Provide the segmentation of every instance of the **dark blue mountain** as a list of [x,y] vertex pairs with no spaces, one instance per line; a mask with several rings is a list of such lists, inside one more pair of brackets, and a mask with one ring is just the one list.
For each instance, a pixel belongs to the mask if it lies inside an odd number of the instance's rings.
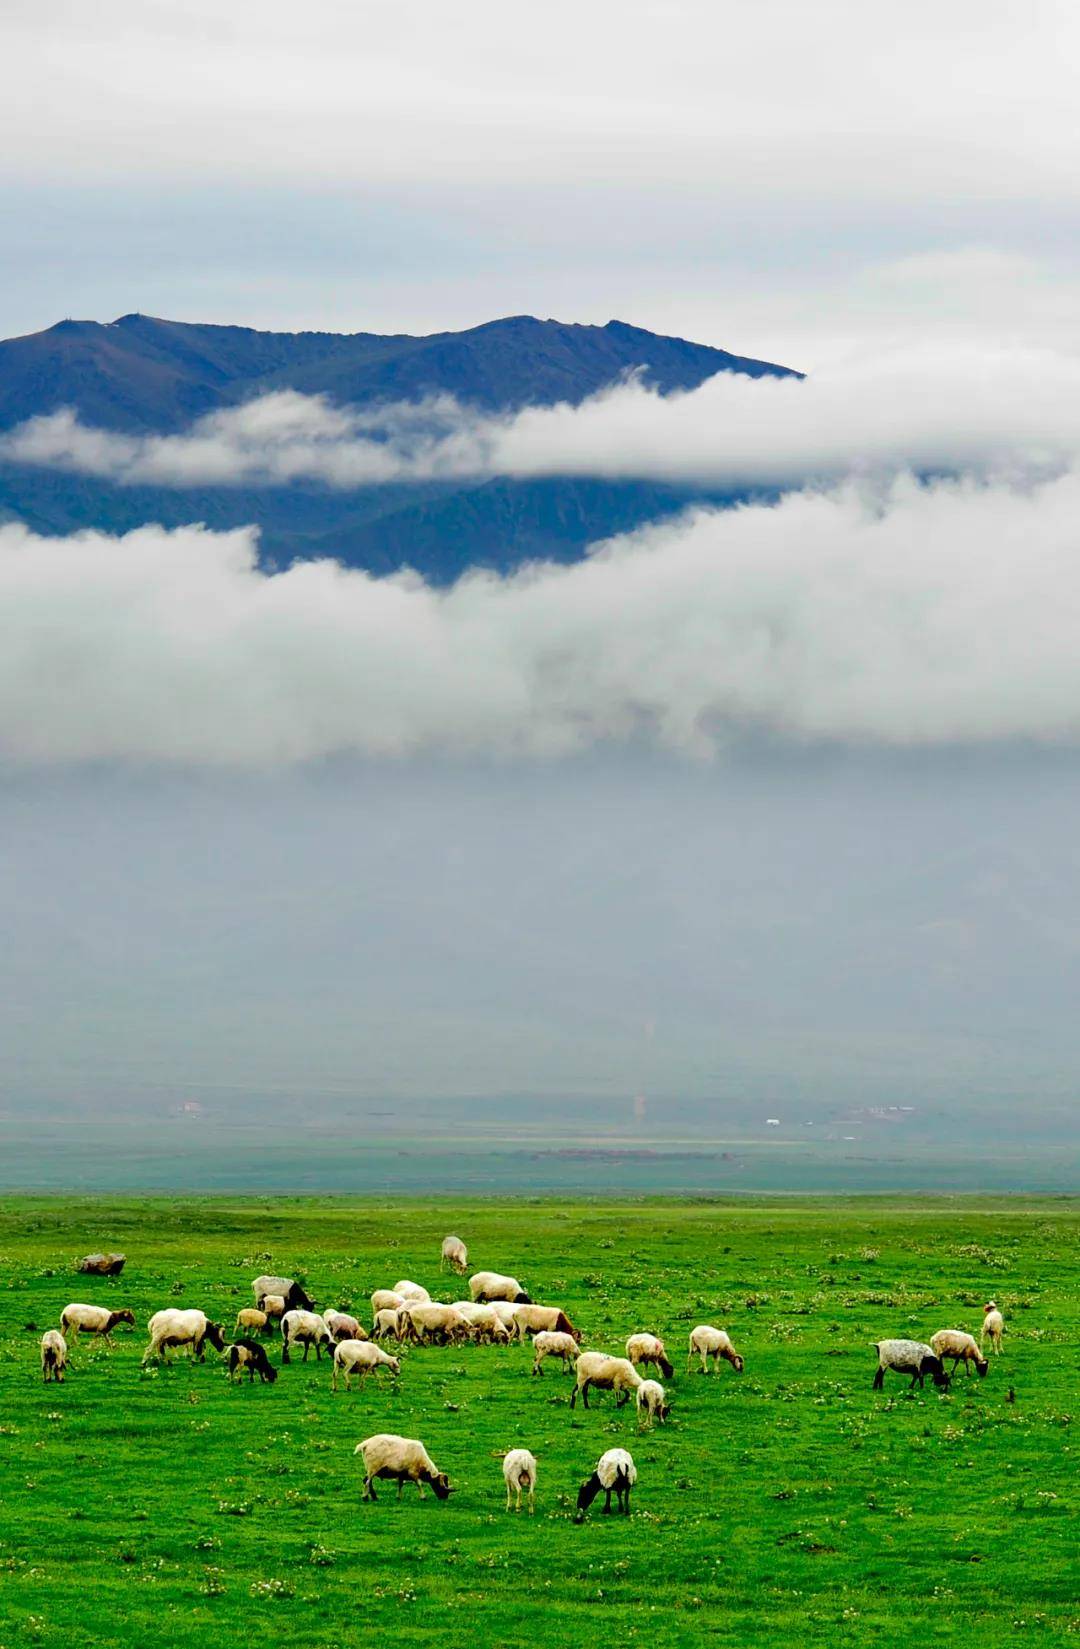
[[[427,336],[317,333],[279,334],[239,327],[180,323],[131,314],[109,324],[65,321],[39,334],[0,342],[0,430],[69,406],[88,424],[129,433],[173,433],[203,414],[282,388],[326,395],[337,403],[364,406],[446,393],[485,411],[512,411],[528,405],[576,404],[634,370],[662,393],[695,387],[717,372],[789,376],[789,369],[612,321],[601,328],[512,316],[462,332]],[[440,583],[476,564],[506,569],[537,557],[576,559],[587,544],[675,512],[701,493],[662,485],[556,477],[541,480],[399,485],[344,492],[309,483],[270,487],[123,487],[88,477],[0,463],[0,519],[20,519],[39,532],[61,533],[92,526],[119,531],[152,519],[171,526],[199,520],[218,528],[254,521],[261,529],[265,558],[276,563],[323,554],[381,573],[407,563]]]

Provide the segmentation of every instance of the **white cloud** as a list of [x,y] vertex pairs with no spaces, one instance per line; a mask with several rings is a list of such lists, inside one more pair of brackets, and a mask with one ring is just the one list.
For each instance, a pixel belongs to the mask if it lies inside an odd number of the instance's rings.
[[0,751],[32,761],[110,759],[258,765],[318,759],[344,751],[399,756],[425,751],[543,756],[632,739],[699,754],[749,732],[790,739],[932,745],[963,741],[1080,739],[1080,472],[1021,488],[963,480],[922,487],[913,481],[788,495],[776,506],[702,512],[613,542],[576,567],[538,566],[506,579],[479,573],[442,592],[409,574],[380,580],[329,562],[301,564],[272,577],[257,569],[255,533],[144,528],[117,539],[96,533],[46,540],[12,525],[0,530],[0,602],[5,613],[5,646],[0,657]]

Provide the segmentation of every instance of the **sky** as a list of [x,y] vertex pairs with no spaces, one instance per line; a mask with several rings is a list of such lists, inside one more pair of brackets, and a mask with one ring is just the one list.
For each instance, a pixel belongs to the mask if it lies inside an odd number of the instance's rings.
[[0,1125],[37,1114],[134,1117],[146,1129],[179,1104],[386,1102],[403,1128],[421,1100],[500,1100],[520,1120],[581,1095],[663,1124],[665,1104],[712,1106],[710,1126],[753,1128],[775,1111],[829,1127],[854,1107],[905,1104],[984,1154],[1023,1125],[1053,1148],[1077,1150],[1080,734],[1080,159],[1074,84],[1080,17],[1070,5],[909,4],[901,17],[854,1],[549,5],[325,4],[314,16],[282,4],[11,3],[0,18],[0,335],[132,312],[287,329],[437,331],[524,312],[584,323],[620,319],[801,368],[805,381],[723,378],[667,399],[630,380],[584,404],[489,418],[452,403],[382,410],[380,424],[316,398],[279,394],[165,438],[120,438],[62,413],[0,436],[0,452],[26,464],[166,486],[312,478],[347,489],[411,477],[588,474],[758,489],[735,511],[701,510],[600,546],[580,565],[468,577],[450,591],[320,563],[267,574],[253,529],[47,536],[0,523],[1,1030],[7,1056]]

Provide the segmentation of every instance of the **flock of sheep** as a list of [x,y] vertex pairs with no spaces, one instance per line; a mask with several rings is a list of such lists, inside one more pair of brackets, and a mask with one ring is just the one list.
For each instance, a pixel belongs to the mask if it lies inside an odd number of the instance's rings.
[[[279,1377],[261,1338],[280,1326],[282,1366],[302,1346],[304,1362],[313,1348],[319,1361],[325,1346],[332,1360],[332,1390],[385,1369],[392,1378],[400,1375],[401,1361],[380,1343],[451,1344],[467,1340],[500,1343],[533,1339],[533,1374],[543,1377],[545,1360],[555,1358],[576,1377],[569,1405],[589,1408],[589,1390],[613,1390],[619,1408],[634,1398],[640,1428],[663,1422],[671,1411],[664,1385],[647,1373],[654,1368],[667,1379],[675,1373],[663,1341],[650,1332],[634,1332],[625,1343],[625,1358],[581,1349],[581,1336],[561,1307],[536,1304],[514,1277],[481,1270],[469,1277],[469,1299],[446,1303],[431,1300],[428,1290],[406,1278],[371,1295],[372,1325],[370,1336],[352,1314],[329,1309],[319,1313],[299,1281],[264,1274],[251,1283],[256,1305],[239,1310],[231,1342],[226,1340],[224,1327],[196,1309],[166,1308],[150,1317],[143,1364],[181,1347],[203,1362],[208,1343],[225,1356],[231,1382],[246,1373],[272,1384]],[[927,1343],[891,1338],[874,1343],[879,1362],[872,1385],[881,1390],[887,1370],[910,1374],[912,1388],[930,1377],[936,1387],[948,1387],[947,1361],[987,1374],[986,1344],[1000,1353],[1004,1323],[994,1300],[987,1302],[980,1341],[961,1329],[941,1329]],[[365,1465],[364,1498],[376,1500],[375,1480],[386,1479],[415,1483],[421,1498],[426,1483],[441,1500],[453,1492],[446,1474],[438,1469],[419,1440],[381,1432],[356,1445]],[[43,1380],[63,1381],[70,1341],[85,1333],[110,1341],[115,1326],[136,1323],[132,1311],[72,1302],[62,1313],[60,1328],[47,1330],[40,1343]],[[614,1493],[619,1511],[626,1513],[638,1472],[626,1448],[607,1450],[578,1492],[576,1521],[582,1521],[590,1504],[603,1490],[607,1512]],[[741,1373],[745,1364],[725,1331],[702,1323],[689,1335],[687,1371],[700,1359],[701,1371],[718,1373],[721,1359]],[[513,1448],[502,1457],[508,1509],[520,1510],[523,1493],[534,1511],[538,1462],[527,1448]],[[460,1237],[448,1236],[442,1244],[441,1263],[464,1276],[468,1254]]]

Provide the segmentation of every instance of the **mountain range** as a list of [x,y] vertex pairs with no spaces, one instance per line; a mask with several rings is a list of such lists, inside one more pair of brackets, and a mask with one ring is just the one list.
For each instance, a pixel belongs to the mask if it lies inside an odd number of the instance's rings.
[[[181,323],[131,313],[111,323],[65,320],[40,333],[0,342],[0,431],[67,406],[89,425],[130,434],[173,433],[208,413],[286,388],[363,408],[444,393],[485,412],[512,412],[531,405],[576,404],[634,371],[662,394],[694,388],[718,372],[788,376],[791,369],[613,321],[598,327],[518,316],[431,336],[268,332],[237,326]],[[505,570],[534,558],[577,560],[587,544],[673,514],[696,498],[725,503],[745,494],[717,494],[654,483],[567,477],[398,483],[345,491],[308,481],[272,486],[132,486],[36,466],[0,461],[0,520],[19,520],[42,534],[66,533],[91,526],[118,532],[151,520],[171,527],[199,520],[216,529],[258,524],[265,561],[277,565],[325,554],[381,574],[409,564],[434,582],[447,583],[471,565]]]

